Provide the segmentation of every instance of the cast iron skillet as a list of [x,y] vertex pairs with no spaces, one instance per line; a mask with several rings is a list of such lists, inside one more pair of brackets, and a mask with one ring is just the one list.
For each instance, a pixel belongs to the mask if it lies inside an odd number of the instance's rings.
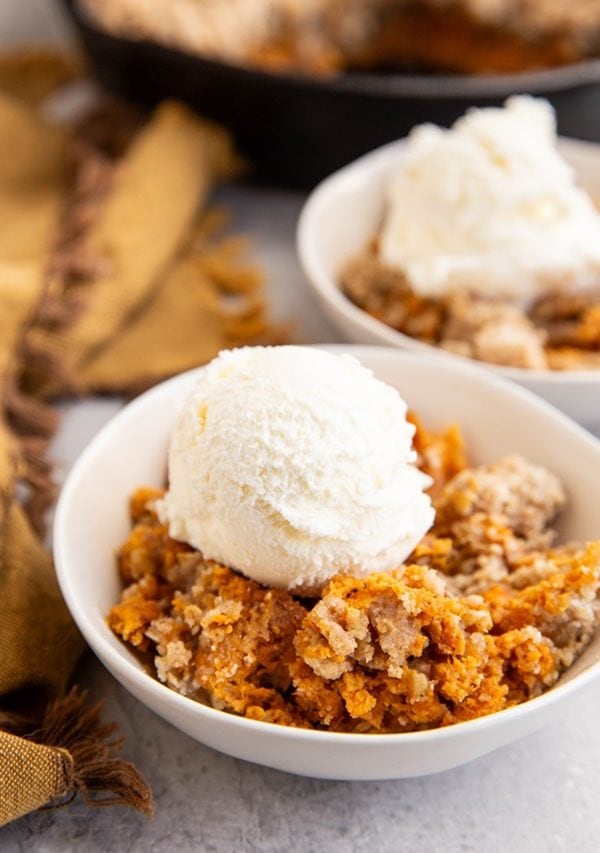
[[256,166],[259,176],[275,183],[306,189],[312,187],[325,176],[373,148],[405,135],[413,125],[427,121],[448,126],[471,105],[497,105],[511,94],[526,92],[547,97],[556,109],[561,134],[600,142],[600,59],[533,73],[476,77],[471,76],[347,73],[327,80],[257,71],[208,60],[147,41],[135,41],[112,36],[96,28],[73,0],[64,0],[101,83],[111,92],[148,105],[169,96],[186,101],[207,116],[226,124],[233,132],[238,144]]

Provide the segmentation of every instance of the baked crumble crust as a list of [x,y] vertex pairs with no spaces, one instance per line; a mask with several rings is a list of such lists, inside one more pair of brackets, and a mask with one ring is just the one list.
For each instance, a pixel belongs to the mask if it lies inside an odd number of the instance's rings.
[[428,70],[461,73],[502,73],[562,65],[600,52],[600,0],[454,0],[205,0],[203,4],[188,0],[78,0],[87,12],[107,31],[132,38],[147,38],[194,53],[244,65],[321,75],[333,74],[343,70]]

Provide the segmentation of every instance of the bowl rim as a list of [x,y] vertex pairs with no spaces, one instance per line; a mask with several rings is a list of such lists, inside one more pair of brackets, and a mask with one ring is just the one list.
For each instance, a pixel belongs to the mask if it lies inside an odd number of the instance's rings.
[[600,58],[592,57],[561,66],[513,73],[472,75],[448,74],[351,72],[323,77],[292,72],[278,72],[221,61],[145,38],[137,39],[112,33],[103,29],[76,0],[62,0],[66,8],[79,27],[126,46],[142,46],[194,61],[201,67],[224,74],[238,76],[275,85],[287,85],[296,88],[348,95],[373,96],[392,99],[401,97],[418,99],[425,98],[448,100],[459,98],[499,98],[518,91],[536,93],[555,92],[600,83]]
[[[174,691],[134,663],[124,642],[116,649],[96,627],[85,609],[80,607],[70,578],[78,569],[72,569],[69,557],[68,517],[71,505],[76,499],[80,480],[91,460],[97,457],[119,431],[122,423],[133,413],[146,408],[181,386],[182,394],[189,389],[189,384],[204,368],[198,367],[162,382],[124,406],[92,439],[74,464],[62,488],[56,508],[53,529],[55,567],[60,589],[70,612],[86,641],[102,662],[128,691],[130,682],[144,694],[149,693],[161,703],[169,703],[200,719],[204,718],[257,733],[264,732],[279,738],[289,738],[301,741],[364,745],[386,748],[393,745],[434,743],[491,728],[500,723],[504,723],[542,711],[583,688],[600,676],[600,658],[564,683],[559,682],[539,696],[522,703],[485,716],[447,726],[420,731],[388,734],[369,733],[365,734],[335,732],[300,728],[246,718],[231,712],[216,709]],[[503,396],[516,397],[559,424],[600,456],[600,441],[569,418],[532,393],[500,377],[489,376],[484,369],[468,364],[447,364],[437,357],[378,346],[366,346],[350,344],[312,345],[335,353],[347,352],[360,360],[361,356],[378,355],[405,363],[427,363],[436,368],[451,370],[493,386]]]
[[[363,175],[398,156],[406,144],[407,136],[374,149],[335,171],[319,183],[308,195],[302,207],[296,228],[296,251],[306,279],[315,293],[329,304],[332,310],[341,315],[350,323],[358,325],[369,334],[378,338],[379,342],[409,351],[432,355],[460,364],[474,364],[491,373],[517,382],[530,381],[558,386],[600,383],[600,368],[570,370],[532,369],[498,365],[472,359],[440,348],[404,334],[370,315],[345,296],[337,284],[323,267],[313,241],[314,226],[313,222],[322,206],[337,192],[339,187],[356,176]],[[584,152],[596,156],[600,167],[600,143],[560,136],[559,142],[561,149]]]

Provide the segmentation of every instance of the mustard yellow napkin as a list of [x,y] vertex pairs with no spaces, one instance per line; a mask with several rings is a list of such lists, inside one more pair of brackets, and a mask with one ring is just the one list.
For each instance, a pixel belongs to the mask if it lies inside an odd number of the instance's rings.
[[[0,825],[33,809],[80,790],[87,799],[101,790],[110,792],[105,802],[130,804],[149,814],[152,809],[151,793],[135,768],[115,757],[120,742],[114,739],[114,727],[100,723],[97,709],[86,708],[82,696],[74,692],[63,698],[70,673],[84,645],[61,598],[50,557],[35,532],[26,511],[40,525],[50,486],[50,467],[43,455],[55,422],[51,412],[23,394],[19,386],[21,351],[26,330],[31,326],[46,288],[46,272],[67,182],[66,143],[64,133],[44,124],[27,104],[0,93],[0,651]],[[29,493],[24,505],[17,501],[18,491]]]
[[257,342],[280,342],[283,334],[270,325],[261,272],[247,261],[244,241],[219,237],[219,217],[202,211],[211,186],[240,167],[227,133],[178,104],[166,102],[144,121],[124,106],[102,109],[72,130],[48,125],[37,112],[38,101],[76,72],[50,56],[0,58],[0,650],[0,825],[43,805],[67,802],[78,792],[95,805],[127,804],[151,815],[153,795],[135,768],[117,756],[121,742],[77,690],[66,693],[72,671],[83,645],[60,596],[50,556],[41,543],[45,515],[55,491],[46,449],[56,425],[56,415],[46,402],[65,393],[132,392],[211,358],[222,348]]

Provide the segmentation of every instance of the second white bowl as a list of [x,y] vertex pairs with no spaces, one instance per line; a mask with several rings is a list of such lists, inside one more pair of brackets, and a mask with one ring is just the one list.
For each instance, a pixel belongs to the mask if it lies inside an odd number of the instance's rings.
[[[401,140],[376,150],[335,173],[319,185],[308,198],[299,221],[297,240],[299,257],[306,276],[325,312],[342,334],[350,341],[363,344],[384,344],[418,352],[435,353],[441,358],[458,363],[470,360],[437,348],[401,333],[372,317],[352,303],[341,291],[338,285],[338,277],[345,263],[364,248],[380,228],[385,206],[385,189],[402,155],[405,142]],[[587,426],[600,428],[600,370],[570,371],[531,370],[491,365],[478,362],[483,367],[521,384]],[[600,197],[600,145],[561,138],[560,148],[563,155],[575,168],[582,184],[595,197]]]

